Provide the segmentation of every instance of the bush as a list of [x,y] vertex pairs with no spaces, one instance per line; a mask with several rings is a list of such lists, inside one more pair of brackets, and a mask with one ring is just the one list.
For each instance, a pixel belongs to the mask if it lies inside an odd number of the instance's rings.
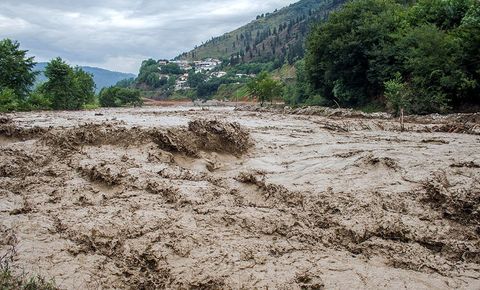
[[21,100],[19,98],[15,93],[13,89],[4,89],[0,91],[0,111],[4,112],[8,112],[18,110],[20,107]]
[[404,110],[408,111],[411,103],[410,96],[410,91],[408,85],[402,81],[401,75],[398,72],[395,76],[395,78],[385,82],[385,95],[388,107],[393,110],[395,115],[399,115],[400,111]]
[[140,96],[140,91],[135,89],[115,87],[110,87],[102,89],[99,95],[99,102],[102,107],[111,107],[134,106],[139,106],[143,104],[143,102]]
[[5,290],[14,290],[18,289],[33,290],[54,290],[58,289],[53,281],[46,281],[44,277],[39,276],[35,276],[28,278],[23,275],[15,275],[9,267],[2,267],[0,270],[0,289]]
[[283,85],[279,81],[275,80],[266,72],[261,72],[258,76],[247,83],[248,90],[252,96],[258,97],[263,107],[264,101],[272,101],[274,97],[281,97],[283,89]]
[[51,108],[52,103],[50,99],[44,94],[39,90],[38,89],[33,92],[30,95],[27,102],[29,111],[30,110],[47,110]]

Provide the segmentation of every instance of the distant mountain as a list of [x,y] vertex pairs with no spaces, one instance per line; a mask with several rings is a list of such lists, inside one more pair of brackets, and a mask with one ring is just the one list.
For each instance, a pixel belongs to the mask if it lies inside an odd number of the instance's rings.
[[[85,66],[80,66],[83,70],[93,75],[93,78],[96,84],[96,89],[98,93],[102,88],[111,86],[115,85],[118,81],[131,78],[135,78],[136,75],[129,73],[124,73],[106,70],[101,68]],[[43,73],[47,64],[47,63],[42,62],[37,64],[34,70],[42,72],[37,76],[37,84],[46,80],[46,78]]]
[[278,59],[286,59],[291,63],[295,59],[303,56],[305,39],[312,23],[326,19],[331,12],[337,9],[348,0],[302,0],[289,6],[271,13],[259,15],[256,20],[231,32],[225,34],[219,37],[213,38],[209,41],[188,52],[182,54],[176,59],[199,60],[210,57],[224,59],[230,59],[231,63],[239,62],[262,61],[266,61]]

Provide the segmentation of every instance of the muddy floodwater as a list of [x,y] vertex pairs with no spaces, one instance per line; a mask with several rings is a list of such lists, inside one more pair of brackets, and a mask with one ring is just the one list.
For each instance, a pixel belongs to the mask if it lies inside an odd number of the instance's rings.
[[279,110],[174,107],[168,108],[111,109],[81,112],[37,112],[0,115],[0,258],[9,260],[13,269],[54,279],[61,289],[433,289],[480,289],[480,115],[407,117],[406,132],[400,132],[398,122],[384,114],[370,115],[341,111]]

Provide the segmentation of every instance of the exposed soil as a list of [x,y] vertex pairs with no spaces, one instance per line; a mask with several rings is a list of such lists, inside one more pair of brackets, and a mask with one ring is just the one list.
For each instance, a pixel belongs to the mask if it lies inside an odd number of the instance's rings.
[[480,289],[480,121],[477,114],[441,116],[407,117],[406,132],[400,132],[398,122],[386,114],[366,114],[348,110],[317,108],[298,109],[210,108],[171,107],[167,108],[120,109],[79,112],[38,112],[0,115],[0,259],[8,259],[15,269],[54,278],[59,288],[72,289],[159,289],[399,289]]

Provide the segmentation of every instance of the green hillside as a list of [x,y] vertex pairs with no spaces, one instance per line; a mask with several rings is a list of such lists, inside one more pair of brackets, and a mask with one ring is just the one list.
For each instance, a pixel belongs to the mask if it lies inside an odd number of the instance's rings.
[[229,60],[231,64],[254,61],[270,61],[276,59],[282,59],[292,63],[295,59],[303,56],[304,48],[303,46],[311,23],[320,20],[325,19],[331,11],[336,9],[349,0],[303,0],[275,12],[257,16],[257,19],[246,25],[241,27],[236,30],[225,34],[219,37],[214,38],[189,52],[176,57],[180,59],[198,60],[210,57]]

